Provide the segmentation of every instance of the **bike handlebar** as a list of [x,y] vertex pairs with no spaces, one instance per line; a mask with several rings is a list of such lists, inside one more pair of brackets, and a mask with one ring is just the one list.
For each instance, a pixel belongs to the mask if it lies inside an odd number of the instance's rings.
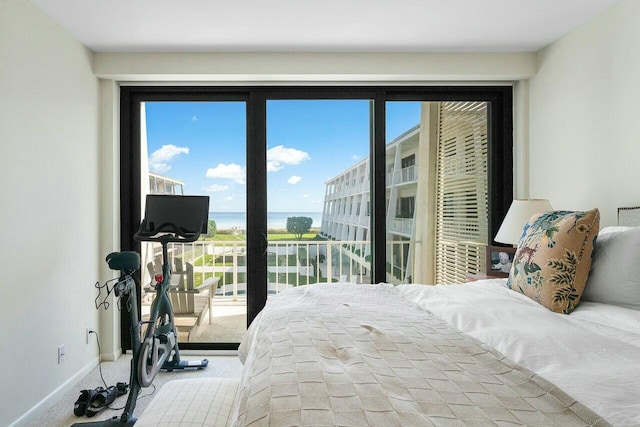
[[[200,231],[192,232],[169,222],[163,223],[156,227],[153,223],[149,224],[146,220],[143,220],[138,230],[135,234],[134,239],[138,241],[181,242],[192,242],[197,240],[200,236]],[[201,226],[197,229],[200,230]]]

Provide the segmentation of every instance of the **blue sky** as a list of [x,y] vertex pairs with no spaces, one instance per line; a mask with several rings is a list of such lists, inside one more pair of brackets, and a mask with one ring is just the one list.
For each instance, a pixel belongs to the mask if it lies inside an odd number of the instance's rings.
[[[326,180],[367,157],[369,152],[369,100],[274,100],[267,103],[267,174],[268,208],[269,212],[321,212]],[[241,102],[146,102],[147,136],[149,167],[151,171],[185,182],[185,194],[206,194],[210,196],[210,211],[233,212],[245,212],[246,200],[245,194],[246,154],[246,121],[245,104]],[[419,123],[420,102],[389,102],[387,106],[387,142]]]

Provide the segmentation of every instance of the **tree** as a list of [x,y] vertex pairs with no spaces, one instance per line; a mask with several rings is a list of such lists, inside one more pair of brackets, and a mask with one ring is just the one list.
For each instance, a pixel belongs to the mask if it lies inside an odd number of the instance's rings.
[[309,217],[288,217],[286,226],[288,232],[294,234],[300,241],[304,233],[307,233],[310,229],[313,223],[313,219]]
[[208,229],[206,237],[211,238],[215,237],[216,232],[217,230],[217,226],[215,220],[211,219],[209,219],[208,222]]

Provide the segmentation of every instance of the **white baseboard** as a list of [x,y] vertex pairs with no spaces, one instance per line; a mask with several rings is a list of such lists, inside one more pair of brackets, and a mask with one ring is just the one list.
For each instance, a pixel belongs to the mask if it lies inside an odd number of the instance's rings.
[[101,353],[100,355],[101,361],[106,361],[115,362],[122,354],[122,350],[123,349],[119,348],[112,353]]
[[96,357],[87,364],[84,367],[35,405],[28,411],[8,426],[11,427],[15,427],[26,424],[33,423],[50,408],[58,402],[61,396],[73,389],[74,386],[94,369],[99,364],[99,358]]

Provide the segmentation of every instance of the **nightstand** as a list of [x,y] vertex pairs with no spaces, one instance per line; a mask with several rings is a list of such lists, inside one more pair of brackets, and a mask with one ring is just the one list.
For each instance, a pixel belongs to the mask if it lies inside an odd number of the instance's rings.
[[501,276],[491,275],[479,273],[480,274],[467,274],[466,277],[467,282],[474,282],[479,280],[492,279],[505,278],[509,276]]

